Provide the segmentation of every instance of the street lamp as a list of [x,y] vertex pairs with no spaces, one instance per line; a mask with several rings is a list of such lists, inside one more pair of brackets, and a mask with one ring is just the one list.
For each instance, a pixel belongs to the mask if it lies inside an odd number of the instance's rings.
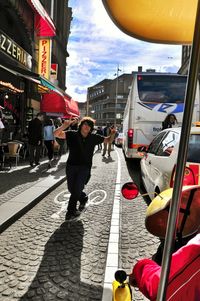
[[115,98],[115,111],[114,109],[115,114],[114,119],[114,125],[116,128],[117,120],[117,105],[118,91],[118,80],[119,72],[123,70],[119,69],[119,64],[117,67],[117,72],[113,75],[116,75],[116,83]]
[[87,93],[86,106],[86,116],[88,116],[89,112],[89,86],[87,89]]

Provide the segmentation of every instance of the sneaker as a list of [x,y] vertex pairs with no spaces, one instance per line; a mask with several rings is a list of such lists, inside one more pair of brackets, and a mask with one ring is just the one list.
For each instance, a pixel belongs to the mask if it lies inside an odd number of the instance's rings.
[[72,212],[67,211],[65,218],[65,220],[69,220],[77,217],[80,216],[81,212],[77,210]]
[[85,208],[88,200],[88,196],[85,196],[80,202],[80,204],[78,209],[81,213]]
[[79,208],[80,213],[81,212],[85,209],[86,205],[86,203],[81,203],[83,204],[80,204],[78,210]]

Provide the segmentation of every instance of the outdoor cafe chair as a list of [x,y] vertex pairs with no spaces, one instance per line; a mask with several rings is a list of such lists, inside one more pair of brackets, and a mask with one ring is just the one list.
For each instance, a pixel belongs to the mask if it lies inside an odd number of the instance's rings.
[[5,153],[5,158],[9,159],[14,158],[15,158],[15,162],[16,168],[20,157],[20,151],[22,147],[22,143],[11,141],[12,142],[8,142],[8,153]]

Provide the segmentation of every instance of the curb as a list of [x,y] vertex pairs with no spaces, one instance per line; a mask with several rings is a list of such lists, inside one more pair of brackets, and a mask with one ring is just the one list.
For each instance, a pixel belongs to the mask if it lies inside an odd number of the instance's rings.
[[18,219],[22,216],[32,208],[40,201],[52,191],[66,180],[64,173],[62,168],[56,175],[57,179],[56,180],[50,175],[45,179],[37,183],[30,188],[26,190],[9,201],[5,203],[0,206],[0,234],[5,230]]

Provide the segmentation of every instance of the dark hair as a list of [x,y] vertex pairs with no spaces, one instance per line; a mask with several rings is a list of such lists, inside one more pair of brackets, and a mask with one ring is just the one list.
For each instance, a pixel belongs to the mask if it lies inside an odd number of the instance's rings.
[[46,115],[44,113],[40,112],[41,113],[37,113],[36,117],[44,117]]
[[[173,124],[178,123],[176,116],[174,114],[170,114],[166,116],[166,117],[162,123],[162,130],[168,128],[172,127],[172,125],[175,125]],[[174,117],[174,122],[172,123],[171,124],[170,117]]]
[[44,124],[44,126],[53,125],[53,120],[51,118],[47,117],[46,118]]
[[171,114],[167,115],[164,121],[165,122],[169,122],[170,121],[170,117],[174,117],[175,121],[176,122],[177,122],[177,118],[176,118],[175,114]]
[[87,123],[90,128],[91,128],[90,131],[91,133],[94,129],[95,120],[93,118],[89,117],[86,117],[82,118],[82,119],[79,124],[78,129],[80,131],[83,124],[86,123]]

